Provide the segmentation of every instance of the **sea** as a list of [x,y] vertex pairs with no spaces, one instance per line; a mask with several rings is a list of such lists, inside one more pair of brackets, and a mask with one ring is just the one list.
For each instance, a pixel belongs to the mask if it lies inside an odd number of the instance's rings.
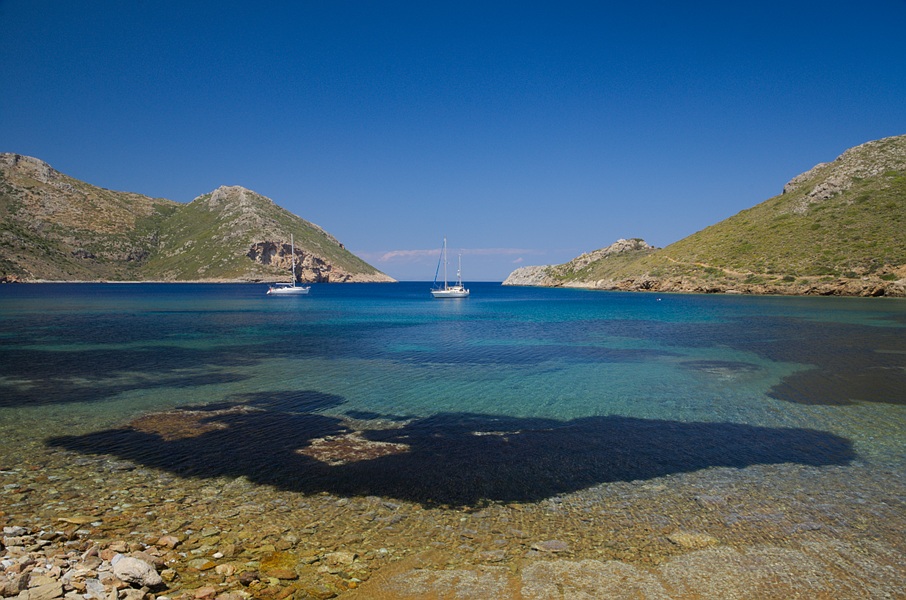
[[[895,596],[904,577],[906,514],[906,299],[632,293],[502,286],[498,283],[472,283],[469,299],[432,299],[427,281],[391,284],[314,284],[308,296],[271,297],[257,284],[54,283],[0,286],[0,518],[10,521],[55,518],[78,511],[127,512],[112,475],[66,491],[88,468],[124,472],[168,491],[224,489],[241,480],[243,495],[279,494],[283,506],[312,512],[328,502],[335,519],[357,522],[364,501],[409,512],[402,523],[359,522],[369,544],[402,555],[420,550],[477,513],[494,514],[489,540],[499,560],[524,560],[546,540],[562,540],[571,556],[655,567],[713,544],[743,553],[770,546],[798,553],[849,585]],[[449,534],[454,542],[445,560],[465,564],[482,555],[481,536]],[[336,541],[327,526],[305,529],[314,548]],[[700,537],[669,539],[681,531]]]

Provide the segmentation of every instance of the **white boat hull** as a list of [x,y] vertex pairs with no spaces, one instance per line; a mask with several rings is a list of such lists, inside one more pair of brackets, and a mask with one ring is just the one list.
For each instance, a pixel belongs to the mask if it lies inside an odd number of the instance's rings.
[[267,295],[304,295],[309,293],[310,287],[306,286],[295,287],[293,286],[287,286],[283,287],[272,287],[267,290]]
[[431,293],[434,298],[464,298],[469,296],[469,290],[464,288],[449,288],[443,289],[431,290]]

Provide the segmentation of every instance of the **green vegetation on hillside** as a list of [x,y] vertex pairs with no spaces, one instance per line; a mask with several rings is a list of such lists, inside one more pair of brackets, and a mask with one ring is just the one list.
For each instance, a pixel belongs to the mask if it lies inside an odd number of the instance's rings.
[[[328,282],[360,277],[370,280],[391,280],[347,250],[327,232],[277,206],[271,200],[240,187],[225,187],[204,195],[187,204],[99,188],[58,173],[40,160],[13,154],[0,154],[0,280],[236,280],[285,279],[288,274],[288,242],[294,237],[297,261],[309,261],[308,275]],[[280,253],[278,264],[254,260],[252,249],[264,245]]]
[[607,256],[577,269],[569,269],[570,263],[546,268],[545,273],[556,278],[562,284],[613,282],[664,281],[683,282],[688,289],[726,289],[737,287],[758,291],[758,286],[767,286],[773,291],[786,287],[841,280],[889,282],[903,278],[906,260],[906,135],[865,144],[847,151],[833,162],[820,165],[791,181],[784,193],[657,251],[628,253]]
[[0,156],[0,276],[58,280],[75,279],[127,279],[150,249],[143,231],[134,226],[152,212],[177,204],[166,200],[157,200],[136,194],[116,192],[92,186],[54,171],[40,161],[8,154]]
[[856,182],[851,189],[837,196],[809,205],[800,213],[794,209],[805,197],[805,189],[779,196],[675,243],[636,266],[643,266],[654,276],[696,275],[708,277],[720,276],[724,273],[747,273],[765,279],[808,276],[857,277],[873,274],[883,267],[906,264],[906,244],[903,233],[906,229],[906,171],[889,171],[880,177]]
[[158,249],[146,267],[147,276],[180,279],[216,278],[228,279],[266,277],[283,274],[281,270],[251,262],[247,254],[252,245],[262,240],[277,238],[288,243],[292,234],[297,248],[316,255],[334,266],[353,273],[378,273],[375,269],[350,253],[324,231],[278,206],[265,197],[240,188],[224,188],[229,192],[205,194],[170,214],[162,223]]

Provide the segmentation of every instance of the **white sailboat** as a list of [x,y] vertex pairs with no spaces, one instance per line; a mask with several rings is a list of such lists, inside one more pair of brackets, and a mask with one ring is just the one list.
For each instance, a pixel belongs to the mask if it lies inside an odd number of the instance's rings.
[[268,288],[267,295],[301,295],[308,294],[310,290],[310,286],[296,286],[295,263],[294,238],[291,233],[291,244],[292,252],[291,256],[292,272],[292,281],[289,283],[276,283]]
[[[457,281],[455,285],[448,285],[447,278],[447,241],[445,236],[441,255],[435,276],[434,287],[431,291],[433,298],[461,298],[468,297],[470,292],[463,286],[461,276],[461,253],[459,256],[459,263],[457,271]],[[443,287],[437,286],[437,278],[440,268],[441,261],[443,263],[444,275]]]

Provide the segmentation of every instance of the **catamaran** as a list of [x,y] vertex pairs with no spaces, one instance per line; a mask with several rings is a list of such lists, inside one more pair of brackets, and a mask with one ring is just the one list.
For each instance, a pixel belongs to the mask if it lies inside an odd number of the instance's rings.
[[276,283],[268,288],[267,295],[301,295],[308,294],[310,290],[310,286],[296,286],[295,263],[294,238],[291,233],[291,240],[292,258],[291,262],[292,266],[292,281],[289,283]]
[[[455,285],[448,285],[447,278],[447,242],[446,237],[444,237],[441,255],[435,275],[434,286],[431,293],[434,298],[461,298],[468,297],[470,292],[463,285],[461,277],[461,252],[459,256],[459,263],[457,271],[457,281]],[[443,263],[444,271],[444,276],[443,287],[439,287],[437,283],[437,279],[440,269],[441,262]]]

